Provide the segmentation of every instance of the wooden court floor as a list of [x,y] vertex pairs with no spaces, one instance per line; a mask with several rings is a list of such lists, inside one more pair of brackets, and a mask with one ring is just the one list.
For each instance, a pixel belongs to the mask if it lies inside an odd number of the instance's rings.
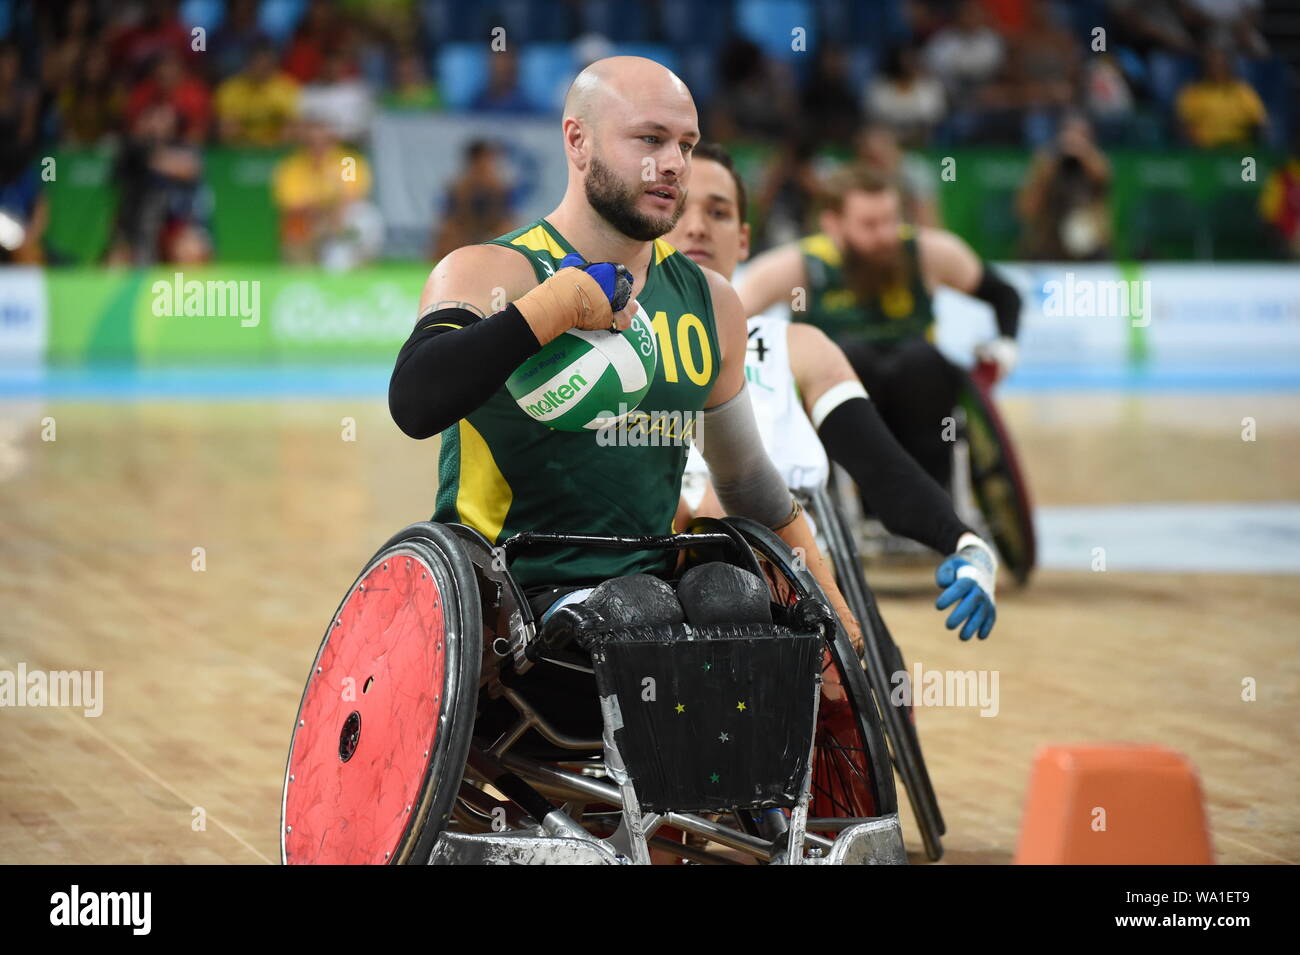
[[[292,719],[322,628],[363,562],[390,533],[432,511],[437,445],[407,440],[390,424],[383,401],[0,403],[0,669],[103,671],[104,712],[94,719],[68,708],[0,708],[0,863],[265,863],[277,860],[280,787]],[[948,822],[947,863],[1006,863],[1012,858],[1031,758],[1043,742],[1128,741],[1161,743],[1182,751],[1197,765],[1206,794],[1219,863],[1300,863],[1297,738],[1300,710],[1300,588],[1296,576],[1045,571],[1024,592],[1000,592],[998,631],[985,644],[962,644],[944,629],[924,579],[891,584],[880,602],[907,659],[924,667],[997,670],[1000,687],[998,714],[987,719],[971,708],[925,709],[917,717],[930,768]],[[1040,505],[1151,501],[1295,500],[1300,494],[1300,416],[1291,397],[1117,398],[1062,396],[1008,401]],[[1259,438],[1242,443],[1240,419],[1257,417]],[[1240,699],[1246,676],[1257,682],[1257,701]],[[56,440],[42,441],[42,420],[53,418]],[[907,819],[909,846],[918,862],[920,843]],[[355,440],[346,440],[346,418],[355,421]]]

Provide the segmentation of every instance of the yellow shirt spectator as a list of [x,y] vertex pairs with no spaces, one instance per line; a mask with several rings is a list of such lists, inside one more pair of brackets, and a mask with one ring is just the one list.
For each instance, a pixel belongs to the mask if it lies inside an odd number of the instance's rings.
[[[363,157],[336,144],[325,144],[317,141],[281,160],[274,169],[272,186],[273,198],[280,211],[281,243],[285,260],[292,262],[314,262],[321,242],[345,228],[349,210],[355,202],[365,199],[371,188],[371,173],[367,162]],[[321,136],[319,124],[315,136]]]
[[1266,122],[1267,114],[1262,102],[1252,87],[1246,82],[1234,79],[1223,82],[1201,81],[1186,85],[1178,94],[1177,105],[1178,115],[1191,140],[1200,147],[1209,148],[1226,145],[1250,143],[1253,130]]
[[298,114],[299,90],[297,82],[287,74],[277,73],[261,81],[243,72],[231,77],[219,86],[216,97],[216,109],[221,125],[222,139],[227,142],[259,146],[272,146],[282,142],[287,128]]
[[334,144],[318,152],[300,150],[282,160],[276,167],[273,176],[273,193],[276,204],[283,210],[294,210],[308,207],[323,208],[367,197],[371,188],[371,174],[367,161],[355,152]]

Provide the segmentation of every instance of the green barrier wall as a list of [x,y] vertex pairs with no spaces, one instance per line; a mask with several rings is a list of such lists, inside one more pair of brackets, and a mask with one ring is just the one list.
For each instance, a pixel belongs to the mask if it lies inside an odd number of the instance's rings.
[[[1107,153],[1112,165],[1112,257],[1160,260],[1213,259],[1224,260],[1269,258],[1271,250],[1266,229],[1259,217],[1258,201],[1262,185],[1282,157],[1251,152],[1256,161],[1252,179],[1243,177],[1243,152],[1166,152],[1114,150]],[[1015,210],[1015,199],[1033,158],[1021,150],[960,150],[926,152],[938,185],[938,198],[945,225],[972,243],[987,259],[1019,258],[1020,225]],[[956,180],[947,183],[939,179],[940,164],[947,155],[955,159]]]
[[[249,150],[212,147],[204,152],[204,177],[211,203],[210,225],[217,261],[273,263],[279,261],[278,217],[270,195],[271,173],[285,150]],[[57,178],[46,185],[51,205],[51,220],[47,238],[51,249],[77,263],[100,262],[107,248],[117,204],[113,151],[103,148],[83,150],[62,150],[55,152]]]
[[375,265],[361,272],[337,274],[283,266],[224,266],[178,272],[174,269],[108,270],[94,267],[51,269],[46,274],[50,316],[47,360],[57,365],[102,361],[160,365],[175,361],[252,363],[310,361],[370,362],[391,360],[412,329],[428,265]]
[[106,249],[116,205],[116,194],[112,184],[113,170],[113,153],[107,148],[76,150],[59,150],[52,153],[55,160],[55,179],[45,185],[50,207],[50,221],[47,233],[47,243],[57,254],[77,262],[98,261]]

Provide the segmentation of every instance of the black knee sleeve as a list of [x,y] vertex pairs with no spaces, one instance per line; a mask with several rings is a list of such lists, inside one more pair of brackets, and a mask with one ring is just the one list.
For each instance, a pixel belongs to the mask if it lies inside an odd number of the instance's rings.
[[766,584],[751,572],[723,562],[709,562],[693,567],[685,573],[678,584],[677,595],[688,622],[696,626],[730,623],[772,623],[769,592]]
[[644,574],[636,574],[604,581],[583,601],[584,606],[597,612],[610,626],[652,626],[684,622],[683,608],[671,586],[659,578]]

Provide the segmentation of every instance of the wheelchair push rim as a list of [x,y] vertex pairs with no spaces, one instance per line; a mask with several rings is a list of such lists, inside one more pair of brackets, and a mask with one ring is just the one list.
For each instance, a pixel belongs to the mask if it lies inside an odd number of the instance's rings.
[[471,734],[482,628],[476,584],[452,537],[443,529],[425,523],[396,536],[367,565],[343,599],[326,632],[300,702],[286,768],[281,819],[281,861],[290,864],[396,864],[425,862],[449,814],[456,787],[444,782],[461,777]]
[[1036,537],[1028,485],[1013,444],[992,397],[993,367],[980,363],[965,377],[959,403],[964,412],[966,439],[969,447],[971,487],[1004,564],[1019,586],[1026,583],[1036,564]]
[[[844,627],[837,625],[835,637],[823,650],[822,694],[815,733],[809,813],[809,830],[833,836],[835,830],[816,826],[815,819],[867,819],[898,812],[892,767],[880,728],[875,699]],[[762,561],[774,601],[790,605],[803,595],[826,599],[811,572],[784,566],[769,553],[778,544],[777,554],[786,546],[777,535],[757,523],[743,519],[727,518],[727,522],[741,531],[764,557]]]

